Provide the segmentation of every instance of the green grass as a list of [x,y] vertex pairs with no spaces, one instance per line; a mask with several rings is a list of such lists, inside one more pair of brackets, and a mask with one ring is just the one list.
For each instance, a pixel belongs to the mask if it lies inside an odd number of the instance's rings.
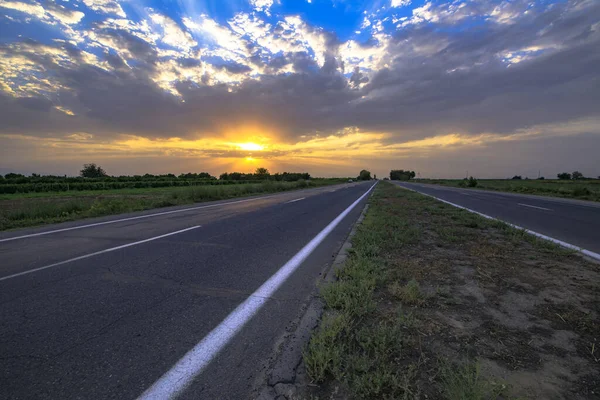
[[0,230],[4,230],[108,215],[214,200],[219,200],[328,185],[338,183],[338,180],[318,180],[302,181],[294,182],[269,182],[229,185],[180,187],[170,188],[136,189],[123,189],[110,191],[78,192],[74,195],[65,195],[65,191],[49,194],[33,193],[25,195],[3,195],[4,201],[0,201]]
[[504,384],[487,380],[482,376],[479,363],[475,362],[469,362],[463,365],[458,366],[452,363],[445,361],[440,368],[440,375],[442,383],[444,399],[452,400],[482,400],[495,399],[503,393],[506,388]]
[[[525,180],[511,180],[477,179],[478,184],[475,189],[479,189],[518,193],[577,199],[596,201],[600,201],[600,180],[549,180],[539,180],[535,179]],[[457,187],[461,187],[462,180],[456,179],[420,179],[415,182]]]

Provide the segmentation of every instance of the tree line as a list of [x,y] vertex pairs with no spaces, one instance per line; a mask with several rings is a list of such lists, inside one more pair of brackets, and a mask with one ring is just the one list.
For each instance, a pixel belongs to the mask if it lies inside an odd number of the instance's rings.
[[85,164],[77,177],[72,176],[44,175],[34,173],[30,176],[14,173],[10,173],[0,177],[0,194],[64,191],[100,190],[121,189],[171,187],[206,185],[227,185],[240,183],[270,181],[284,181],[289,182],[312,179],[309,173],[295,173],[287,172],[272,174],[265,168],[259,168],[253,173],[248,174],[236,172],[222,174],[219,179],[206,172],[194,173],[152,175],[154,174],[110,176],[101,166],[94,164]]

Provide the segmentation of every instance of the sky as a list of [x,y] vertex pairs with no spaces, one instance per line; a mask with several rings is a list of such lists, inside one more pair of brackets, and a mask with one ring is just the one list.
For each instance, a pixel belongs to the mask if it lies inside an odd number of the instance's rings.
[[471,175],[482,178],[555,176],[558,172],[579,170],[587,176],[600,176],[600,1],[596,0],[460,0],[438,1],[408,0],[122,0],[0,0],[0,173],[14,172],[76,175],[83,163],[99,163],[110,175],[206,172],[216,175],[228,171],[250,172],[261,166],[273,172],[308,171],[314,176],[355,176],[364,168],[383,178],[392,169],[413,169],[422,177],[450,178]]

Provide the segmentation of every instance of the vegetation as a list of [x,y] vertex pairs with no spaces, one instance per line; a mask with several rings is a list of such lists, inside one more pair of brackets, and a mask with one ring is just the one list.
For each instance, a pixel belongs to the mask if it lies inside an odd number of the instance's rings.
[[92,163],[93,164],[84,164],[83,168],[80,172],[80,176],[84,178],[99,178],[106,177],[108,176],[104,169],[103,168]]
[[471,176],[467,179],[468,178],[465,178],[458,183],[458,186],[461,187],[477,187],[478,183],[477,179],[476,179]]
[[188,186],[174,187],[148,187],[128,189],[106,190],[99,191],[95,190],[41,193],[21,193],[0,195],[0,230],[73,220],[127,212],[213,200],[217,200],[327,185],[343,182],[347,179],[312,179],[291,182],[273,181],[246,183]]
[[131,189],[212,185],[226,185],[253,182],[273,181],[294,182],[301,180],[310,180],[311,176],[307,173],[291,173],[287,172],[272,174],[265,168],[258,168],[254,174],[247,174],[236,172],[222,174],[219,180],[205,172],[197,173],[187,173],[177,176],[173,174],[154,175],[150,174],[129,176],[109,176],[101,167],[94,164],[85,164],[79,177],[74,177],[32,174],[32,176],[10,173],[0,179],[0,194],[59,192],[102,190]]
[[564,172],[562,173],[557,174],[558,179],[561,180],[570,180],[571,178],[571,174],[569,173]]
[[361,170],[358,177],[357,176],[357,180],[371,180],[371,172],[367,170]]
[[492,221],[382,181],[375,187],[365,219],[352,239],[352,247],[345,265],[335,272],[339,280],[320,288],[326,308],[321,324],[315,331],[304,353],[304,364],[309,377],[298,398],[432,399],[467,400],[531,398],[559,398],[593,397],[600,377],[593,345],[597,340],[599,316],[588,311],[596,308],[600,274],[596,266],[569,251],[498,222]]
[[404,170],[391,170],[390,173],[390,179],[393,180],[409,180],[415,178],[416,174],[414,171]]
[[238,172],[226,173],[220,174],[219,181],[231,182],[250,181],[262,181],[266,180],[291,182],[301,180],[307,180],[311,179],[310,173],[291,173],[287,172],[271,174],[269,172],[266,168],[257,168],[254,174],[249,173],[247,174]]
[[459,187],[476,187],[480,189],[509,192],[578,199],[594,201],[600,201],[600,180],[571,180],[529,179],[516,180],[512,179],[501,180],[489,179],[479,179],[472,182],[464,179],[460,180],[456,179],[418,179],[418,183],[425,183]]

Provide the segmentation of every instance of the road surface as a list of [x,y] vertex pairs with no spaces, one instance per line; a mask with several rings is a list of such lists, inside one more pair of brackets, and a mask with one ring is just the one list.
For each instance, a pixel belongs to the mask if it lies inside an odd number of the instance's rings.
[[449,187],[438,185],[401,182],[393,181],[394,184],[442,199],[504,221],[562,241],[596,253],[600,253],[600,203],[569,199],[507,193]]
[[[0,234],[0,399],[133,399],[141,395],[178,362],[191,349],[216,328],[236,333],[234,326],[223,326],[222,321],[270,278],[333,220],[365,194],[374,183],[366,182],[283,193],[255,198],[215,202],[76,222]],[[252,391],[279,339],[313,293],[316,283],[341,246],[367,200],[365,195],[272,295],[259,300],[265,303],[178,397],[188,399],[243,399],[252,397]]]

